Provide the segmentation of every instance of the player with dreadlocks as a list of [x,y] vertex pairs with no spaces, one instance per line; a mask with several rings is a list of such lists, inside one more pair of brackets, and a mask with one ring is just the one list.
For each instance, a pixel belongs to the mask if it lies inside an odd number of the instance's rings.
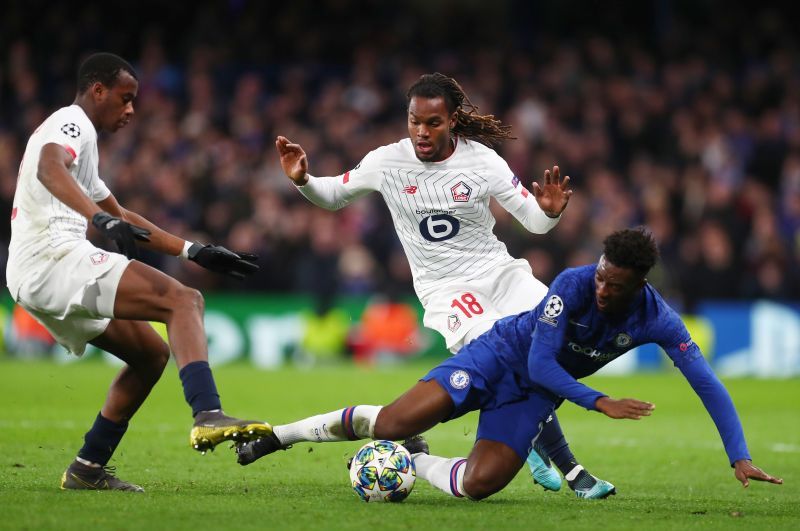
[[[279,135],[276,144],[283,170],[305,197],[318,206],[335,211],[367,193],[378,191],[386,202],[411,267],[416,292],[424,308],[424,325],[441,333],[452,353],[490,329],[496,320],[534,308],[546,294],[548,288],[534,277],[526,259],[513,259],[492,231],[495,222],[488,205],[492,196],[530,232],[544,234],[556,225],[573,192],[568,187],[569,177],[561,178],[558,166],[544,172],[543,184],[533,183],[531,194],[492,147],[511,137],[511,128],[491,115],[481,115],[456,80],[439,73],[422,75],[407,91],[407,121],[409,138],[373,150],[353,169],[335,177],[314,177],[308,173],[308,160],[302,147]],[[575,460],[554,417],[540,439],[545,440],[571,486],[581,498],[605,497],[615,489],[610,483],[592,477]],[[549,490],[559,490],[562,480],[546,458],[532,451],[529,462],[536,481]],[[239,448],[239,462],[245,465],[261,456],[258,444]]]

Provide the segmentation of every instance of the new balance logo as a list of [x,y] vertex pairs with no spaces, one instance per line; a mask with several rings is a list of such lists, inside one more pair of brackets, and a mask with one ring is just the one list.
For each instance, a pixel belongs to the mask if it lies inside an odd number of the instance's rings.
[[418,188],[419,187],[415,186],[410,185],[404,187],[403,192],[407,194],[414,194],[417,192]]

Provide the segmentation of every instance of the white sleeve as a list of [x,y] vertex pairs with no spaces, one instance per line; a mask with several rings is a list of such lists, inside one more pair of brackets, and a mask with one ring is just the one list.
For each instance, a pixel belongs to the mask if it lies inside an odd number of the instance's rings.
[[368,193],[379,189],[384,175],[380,170],[380,157],[373,150],[355,168],[341,175],[333,177],[315,177],[308,174],[308,181],[305,185],[297,187],[301,194],[316,205],[329,210],[337,210],[345,206],[354,200]]
[[558,224],[560,217],[551,218],[542,210],[532,193],[527,190],[517,177],[513,173],[506,162],[501,158],[495,155],[496,159],[490,167],[490,186],[491,194],[496,198],[503,208],[513,215],[527,230],[533,233],[542,234],[546,233]]
[[41,145],[44,146],[50,143],[61,145],[73,158],[73,163],[77,164],[79,156],[81,155],[85,138],[91,134],[86,125],[87,122],[91,126],[90,122],[68,109],[63,109],[47,124],[42,132]]
[[96,175],[92,182],[91,199],[96,203],[103,200],[107,198],[111,195],[111,191],[100,177]]

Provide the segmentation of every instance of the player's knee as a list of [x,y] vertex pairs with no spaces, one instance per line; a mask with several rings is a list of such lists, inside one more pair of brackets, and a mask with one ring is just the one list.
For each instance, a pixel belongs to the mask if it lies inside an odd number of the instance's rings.
[[140,362],[135,366],[141,375],[146,375],[147,380],[153,385],[159,380],[165,369],[170,359],[170,352],[167,344],[162,341],[157,345],[146,345],[146,350],[140,358]]
[[155,350],[152,356],[152,362],[153,368],[157,371],[159,375],[163,372],[167,365],[170,359],[170,352],[169,348],[167,344],[162,342],[161,347]]
[[508,482],[503,479],[499,478],[494,474],[487,470],[476,470],[473,468],[466,471],[463,481],[463,489],[469,498],[476,500],[480,500],[486,498],[499,491],[506,486]]
[[203,314],[205,305],[203,295],[198,290],[181,285],[175,298],[179,311],[189,311],[196,312],[202,315]]

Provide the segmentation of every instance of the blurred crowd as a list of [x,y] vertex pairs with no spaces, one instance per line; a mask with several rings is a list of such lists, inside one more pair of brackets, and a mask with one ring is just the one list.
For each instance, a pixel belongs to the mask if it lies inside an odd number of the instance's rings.
[[[116,134],[101,136],[101,175],[122,204],[176,234],[260,254],[262,273],[243,283],[227,282],[174,258],[146,254],[144,260],[198,288],[322,294],[412,293],[410,271],[380,195],[373,194],[335,213],[322,210],[304,200],[281,171],[274,147],[275,135],[284,135],[305,147],[313,175],[338,175],[353,167],[371,149],[406,137],[405,90],[423,73],[438,71],[456,78],[482,113],[491,113],[513,127],[514,138],[497,149],[527,186],[556,163],[571,177],[575,193],[559,226],[547,235],[531,235],[495,204],[496,232],[513,256],[528,258],[537,277],[548,283],[562,268],[597,261],[604,236],[614,229],[644,224],[655,233],[663,258],[650,280],[681,308],[690,312],[701,299],[800,299],[800,48],[791,21],[777,9],[761,8],[756,14],[722,3],[638,3],[618,21],[612,16],[578,17],[571,1],[547,8],[528,2],[451,2],[406,4],[333,0],[288,6],[267,2],[217,2],[184,14],[165,6],[162,20],[144,18],[118,33],[100,5],[35,13],[11,6],[0,29],[0,211],[10,212],[17,170],[28,136],[48,114],[74,100],[76,67],[89,51],[104,50],[121,53],[136,67],[141,81],[134,122]],[[37,32],[10,31],[37,15]],[[0,252],[6,252],[10,226],[0,224]]]

